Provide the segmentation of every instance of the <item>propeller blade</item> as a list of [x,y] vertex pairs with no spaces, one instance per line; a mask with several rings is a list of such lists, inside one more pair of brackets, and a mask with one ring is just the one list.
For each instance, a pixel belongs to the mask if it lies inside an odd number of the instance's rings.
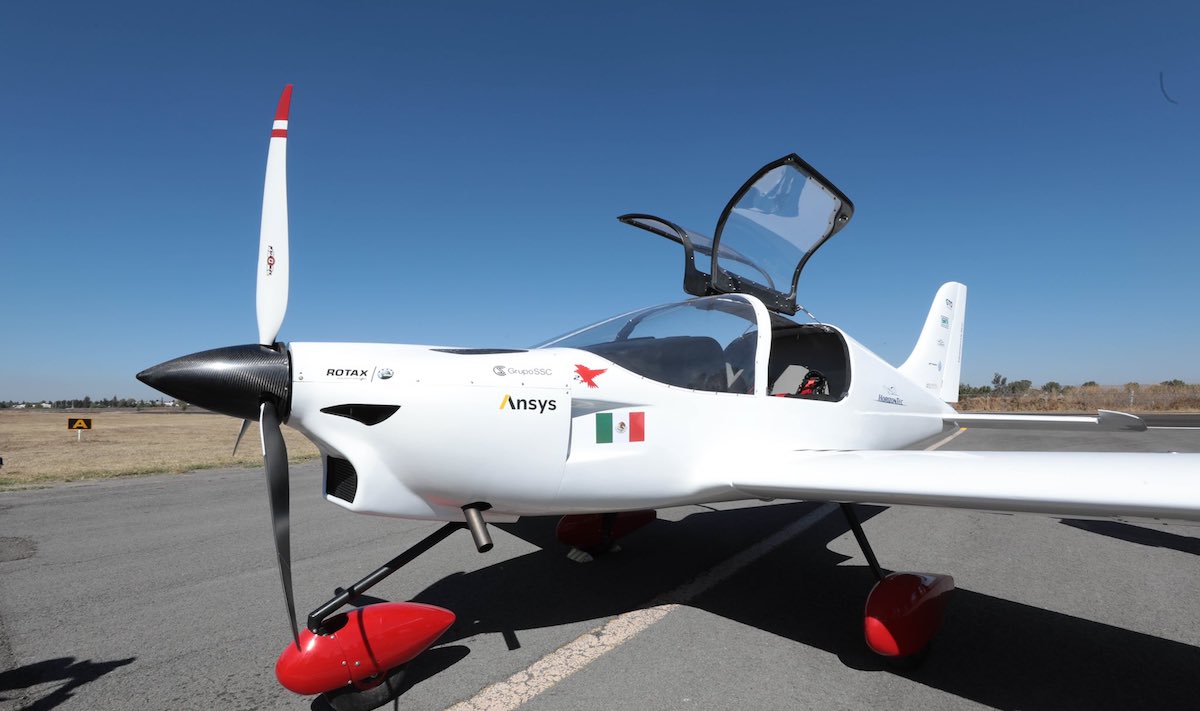
[[235,456],[241,441],[245,434],[251,423],[251,420],[245,418],[242,422],[241,427],[236,439],[231,456]]
[[292,584],[289,521],[289,492],[287,452],[280,427],[279,416],[274,404],[268,401],[261,404],[260,429],[275,545],[288,614],[296,646],[300,648]]
[[286,149],[288,118],[293,87],[289,84],[284,89],[278,105],[270,140],[264,189],[261,224],[256,297],[259,344],[272,347],[283,321],[287,307],[288,295],[289,265],[286,169]]

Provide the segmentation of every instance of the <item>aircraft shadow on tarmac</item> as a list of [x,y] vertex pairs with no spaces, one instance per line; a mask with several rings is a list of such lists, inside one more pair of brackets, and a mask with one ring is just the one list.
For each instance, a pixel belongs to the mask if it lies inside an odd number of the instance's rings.
[[820,538],[802,536],[757,563],[765,580],[772,570],[778,582],[757,587],[755,605],[746,604],[745,595],[734,589],[717,590],[693,602],[695,606],[835,654],[849,667],[865,671],[890,671],[917,682],[991,707],[1013,709],[1135,708],[1194,709],[1199,691],[1200,648],[959,588],[952,599],[943,625],[924,664],[908,672],[892,669],[867,650],[858,631],[862,605],[874,579],[865,567],[837,567],[844,558],[824,546],[846,528],[836,517],[829,517],[838,526]]
[[[874,580],[866,566],[839,567],[847,558],[826,548],[830,542],[848,531],[843,517],[834,514],[686,604],[836,655],[847,667],[866,672],[887,672],[991,707],[1031,709],[1100,708],[1194,708],[1200,688],[1200,648],[962,589],[957,590],[931,654],[922,666],[906,671],[891,668],[867,650],[860,631],[862,606]],[[439,642],[444,646],[479,634],[502,634],[511,650],[519,645],[520,631],[604,618],[639,608],[814,509],[816,504],[801,503],[696,514],[677,522],[660,520],[624,540],[625,550],[582,566],[566,559],[564,548],[553,539],[554,519],[528,519],[500,527],[543,548],[472,572],[449,575],[420,593],[414,600],[454,609],[458,619]],[[412,670],[407,687],[450,667],[467,655],[459,645]],[[884,508],[858,507],[864,521]]]
[[1194,555],[1200,555],[1200,538],[1185,536],[1156,529],[1145,528],[1140,526],[1111,521],[1074,519],[1062,519],[1060,523],[1074,528],[1120,540],[1147,546],[1169,549]]
[[135,657],[104,662],[76,661],[75,657],[60,657],[22,666],[0,673],[0,701],[15,701],[21,698],[20,690],[46,684],[63,684],[29,705],[19,707],[29,711],[43,711],[54,708],[72,698],[76,689],[118,668],[134,662]]

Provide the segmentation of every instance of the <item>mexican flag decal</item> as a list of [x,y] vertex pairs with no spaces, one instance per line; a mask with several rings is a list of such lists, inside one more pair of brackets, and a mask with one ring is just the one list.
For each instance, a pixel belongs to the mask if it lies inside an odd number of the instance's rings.
[[631,412],[604,412],[596,414],[596,443],[603,444],[618,442],[640,442],[645,441],[645,414],[642,410]]

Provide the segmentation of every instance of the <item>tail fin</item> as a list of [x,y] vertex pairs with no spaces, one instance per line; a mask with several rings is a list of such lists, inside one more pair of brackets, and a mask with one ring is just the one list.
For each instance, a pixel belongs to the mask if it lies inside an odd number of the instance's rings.
[[936,394],[945,402],[957,402],[960,380],[963,336],[965,319],[967,287],[959,282],[949,282],[942,285],[935,297],[918,340],[910,356],[898,369],[902,374]]

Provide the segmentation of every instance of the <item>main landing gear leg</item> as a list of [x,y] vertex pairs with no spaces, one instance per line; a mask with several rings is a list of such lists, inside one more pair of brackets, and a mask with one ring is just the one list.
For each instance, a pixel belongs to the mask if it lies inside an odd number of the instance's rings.
[[464,521],[448,523],[346,589],[337,588],[333,597],[310,613],[298,646],[291,645],[281,654],[276,666],[277,679],[289,690],[305,695],[318,694],[335,711],[363,711],[376,708],[393,700],[403,691],[403,676],[406,664],[427,649],[454,623],[455,617],[451,611],[435,606],[409,602],[370,604],[338,614],[342,606],[355,604],[371,588],[432,548],[457,530],[468,528],[480,553],[491,549],[491,541],[481,514],[487,504],[474,504],[464,508]]
[[876,653],[891,659],[919,662],[940,625],[954,582],[952,576],[923,573],[893,573],[885,575],[863,530],[853,504],[844,503],[840,506],[877,582],[868,596],[864,614],[864,632],[867,644]]
[[848,522],[860,548],[878,583],[884,579],[884,575],[872,548],[862,528],[861,523],[854,508],[853,504],[841,503],[840,507]]

